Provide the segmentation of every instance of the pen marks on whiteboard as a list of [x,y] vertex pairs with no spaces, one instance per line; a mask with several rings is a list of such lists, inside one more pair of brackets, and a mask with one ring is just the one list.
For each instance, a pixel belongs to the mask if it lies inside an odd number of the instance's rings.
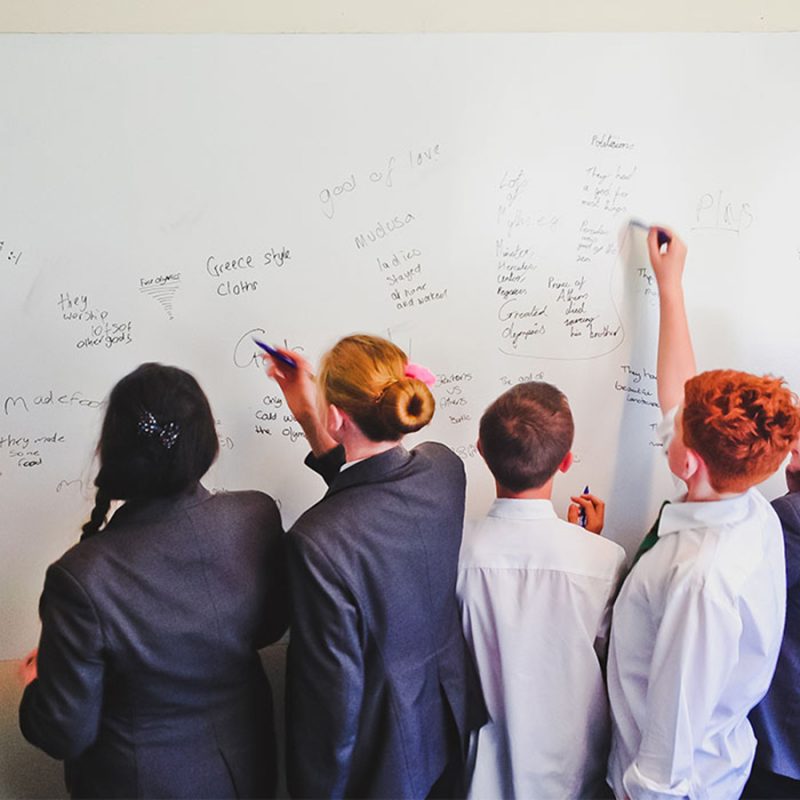
[[130,319],[113,319],[108,310],[92,302],[89,294],[73,294],[62,290],[56,303],[63,321],[72,324],[82,324],[85,334],[74,343],[77,350],[91,350],[95,348],[110,349],[119,345],[127,345],[133,343],[133,325]]
[[25,434],[14,432],[0,434],[0,456],[4,455],[11,463],[11,467],[23,470],[39,467],[44,463],[46,454],[54,448],[59,448],[66,443],[66,436],[57,431],[41,434]]
[[650,447],[660,448],[664,446],[656,434],[661,414],[657,396],[657,378],[654,369],[643,366],[625,363],[619,365],[620,375],[614,379],[613,389],[617,392],[622,393],[626,405],[637,409],[637,413],[632,421],[638,426],[642,426],[642,439],[647,438]]
[[634,192],[638,169],[635,159],[635,144],[613,133],[592,134],[587,144],[586,165],[578,174],[579,183],[576,199],[577,224],[574,256],[560,263],[553,255],[551,236],[560,227],[562,214],[532,206],[531,188],[539,183],[522,168],[507,169],[498,183],[495,252],[497,312],[499,352],[510,356],[561,361],[585,360],[603,357],[617,349],[625,339],[625,329],[613,295],[612,279],[619,264],[619,249],[615,231],[620,217],[627,214]]
[[698,199],[695,210],[695,223],[692,227],[692,231],[725,232],[738,235],[751,227],[755,219],[750,203],[737,200],[731,200],[729,195],[722,190],[711,192],[705,192]]
[[355,235],[354,238],[354,243],[357,250],[365,249],[376,242],[382,240],[417,220],[415,214],[411,212],[406,212],[397,214],[390,218],[384,221],[380,220],[372,227]]
[[473,403],[472,389],[473,373],[466,371],[458,371],[437,375],[437,383],[431,388],[435,397],[437,410],[445,415],[449,426],[457,426],[470,425],[476,413]]
[[212,254],[205,259],[205,273],[216,281],[215,294],[220,297],[239,297],[256,292],[265,283],[262,279],[266,270],[281,269],[292,259],[292,250],[286,245],[270,245],[263,249],[260,255],[255,255],[251,252],[239,252],[222,257]]
[[378,271],[384,278],[390,290],[389,297],[396,310],[401,311],[416,308],[447,299],[448,289],[432,283],[424,268],[422,249],[415,247],[406,249],[398,248],[384,255],[376,256],[376,264]]
[[5,267],[21,267],[23,252],[16,246],[12,246],[8,239],[0,239],[0,266]]
[[349,198],[366,190],[370,191],[376,188],[393,189],[397,178],[408,178],[439,163],[442,153],[440,143],[426,145],[420,148],[416,147],[409,148],[405,153],[398,156],[394,154],[385,157],[377,167],[338,176],[329,184],[318,191],[317,198],[323,215],[329,220],[333,220],[339,211],[350,207]]
[[175,272],[149,277],[139,277],[139,292],[152,298],[160,304],[170,320],[174,320],[173,305],[173,300],[181,284],[181,272]]
[[[263,357],[263,353],[253,341],[253,337],[268,341],[272,339],[263,328],[257,327],[247,331],[240,336],[233,349],[233,363],[237,368],[244,369],[255,367],[262,372],[265,368],[265,361]],[[300,353],[304,352],[304,346],[300,344],[293,344],[284,338],[278,345],[284,349]]]
[[77,479],[72,480],[62,479],[57,484],[55,490],[57,494],[77,491],[83,494],[84,490],[83,480]]

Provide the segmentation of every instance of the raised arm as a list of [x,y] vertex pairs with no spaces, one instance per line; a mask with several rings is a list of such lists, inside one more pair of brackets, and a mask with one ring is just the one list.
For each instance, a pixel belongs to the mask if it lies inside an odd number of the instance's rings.
[[[657,282],[659,293],[660,319],[657,367],[657,383],[659,404],[664,413],[675,407],[683,400],[685,382],[696,374],[696,365],[685,308],[682,279],[687,250],[685,243],[671,231],[662,227],[652,227],[649,232],[647,242],[650,260]],[[671,238],[663,252],[658,243],[658,231],[664,231]]]
[[310,363],[296,352],[279,349],[282,354],[291,358],[298,364],[296,368],[290,367],[267,355],[264,356],[268,375],[276,380],[292,413],[304,432],[315,457],[320,457],[337,447],[337,443],[328,433],[320,416],[317,400],[317,390]]

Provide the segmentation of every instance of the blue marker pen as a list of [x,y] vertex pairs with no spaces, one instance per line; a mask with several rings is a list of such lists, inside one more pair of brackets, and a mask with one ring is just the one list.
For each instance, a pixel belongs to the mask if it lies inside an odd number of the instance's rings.
[[254,337],[252,337],[255,344],[275,359],[293,368],[297,368],[297,362],[292,358],[283,354],[271,346]]
[[[657,241],[659,248],[665,245],[669,245],[671,242],[671,237],[663,230],[659,228],[657,231]],[[629,224],[634,227],[649,231],[650,227],[640,220],[636,219],[631,219]]]
[[[579,514],[579,523],[581,527],[585,528],[587,523],[586,514],[583,508],[581,508]],[[590,491],[588,485],[586,485],[582,493],[584,495],[588,495]]]

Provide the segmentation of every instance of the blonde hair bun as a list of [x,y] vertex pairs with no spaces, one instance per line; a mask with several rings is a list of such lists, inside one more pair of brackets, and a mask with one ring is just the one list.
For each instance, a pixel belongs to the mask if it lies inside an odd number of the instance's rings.
[[380,398],[378,403],[381,419],[387,428],[396,430],[399,435],[418,431],[430,422],[435,410],[435,400],[428,386],[420,380],[415,378],[403,378],[389,385]]
[[403,376],[409,360],[404,351],[388,340],[364,334],[356,334],[342,339],[322,357],[318,378],[318,383],[324,400],[349,414],[364,434],[373,441],[397,441],[406,433],[417,431],[430,422],[435,409],[435,401],[427,385],[420,379]]

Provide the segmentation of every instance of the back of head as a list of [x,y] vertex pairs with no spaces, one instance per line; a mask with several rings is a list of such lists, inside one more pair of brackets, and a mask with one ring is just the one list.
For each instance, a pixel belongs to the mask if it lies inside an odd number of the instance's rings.
[[776,471],[789,451],[800,429],[800,414],[797,397],[790,391],[781,378],[761,376],[730,370],[715,370],[702,373],[687,381],[681,421],[684,443],[701,456],[707,467],[712,488],[718,492],[741,492],[762,481]]
[[111,500],[170,496],[184,490],[199,480],[212,464],[218,452],[218,440],[213,416],[207,399],[196,380],[188,373],[177,368],[147,362],[120,380],[110,393],[98,447],[100,467],[95,483],[98,489],[96,504],[91,520],[84,527],[85,535],[93,533],[100,527]]
[[427,385],[423,381],[405,375],[408,359],[406,354],[390,341],[370,335],[353,335],[340,340],[322,359],[318,380],[325,401],[347,413],[369,439],[377,442],[398,440],[405,434],[419,430],[431,421],[435,408],[435,401]]
[[514,493],[541,487],[553,476],[571,448],[574,434],[574,423],[567,399],[556,387],[544,382],[528,382],[514,386],[494,401],[484,413],[480,422],[480,442],[482,455],[496,480],[503,487]]

